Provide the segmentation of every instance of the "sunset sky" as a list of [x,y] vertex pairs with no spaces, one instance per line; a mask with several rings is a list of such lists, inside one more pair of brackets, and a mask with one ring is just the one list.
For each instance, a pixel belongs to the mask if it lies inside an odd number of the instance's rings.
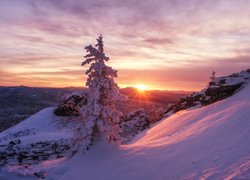
[[84,72],[87,68],[80,66],[85,53],[84,46],[96,43],[96,39],[101,32],[104,38],[106,55],[110,57],[109,65],[118,70],[119,76],[116,80],[121,87],[132,86],[143,84],[151,89],[165,89],[198,90],[206,86],[212,71],[216,70],[216,76],[227,75],[250,67],[250,0],[0,0],[0,86],[19,85],[46,87],[53,87],[84,86],[86,78]]

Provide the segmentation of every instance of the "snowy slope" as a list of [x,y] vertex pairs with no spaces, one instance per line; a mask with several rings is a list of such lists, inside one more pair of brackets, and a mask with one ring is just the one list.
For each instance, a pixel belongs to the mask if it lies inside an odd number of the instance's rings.
[[[24,169],[14,166],[0,167],[0,179],[35,179],[30,174],[39,170],[46,170],[46,179],[56,180],[81,179],[111,180],[144,179],[142,180],[162,179],[250,179],[250,84],[246,83],[244,88],[235,95],[223,100],[207,106],[197,109],[180,111],[170,117],[159,122],[150,129],[142,132],[128,145],[124,145],[117,147],[107,143],[100,139],[88,152],[83,155],[79,154],[70,159],[49,160],[37,165]],[[48,139],[56,139],[70,137],[71,133],[67,131],[59,131],[53,127],[57,117],[53,115],[51,107],[40,112],[14,127],[0,134],[1,141],[0,144],[11,139],[18,138],[9,135],[28,129],[32,129],[37,133],[18,137],[24,142]]]
[[56,179],[77,179],[81,177],[84,179],[120,179],[122,180],[133,179],[228,179],[237,178],[250,179],[250,142],[249,138],[250,134],[250,86],[248,86],[235,95],[227,99],[202,108],[188,111],[182,111],[165,120],[163,120],[149,130],[143,132],[129,145],[124,145],[117,148],[101,141],[94,146],[89,152],[82,156],[80,155],[69,160],[68,162],[49,172],[48,175]]
[[185,97],[180,99],[177,103],[169,107],[166,111],[165,117],[168,117],[173,114],[181,110],[185,110],[191,108],[199,108],[216,102],[222,100],[231,96],[240,90],[243,86],[249,82],[250,78],[250,69],[249,69],[228,76],[222,77],[218,77],[210,81],[208,85],[202,90],[199,92],[192,93],[191,95]]
[[20,123],[15,126],[8,129],[0,134],[0,142],[8,141],[13,139],[14,140],[18,138],[20,138],[25,141],[31,142],[32,141],[41,140],[45,140],[62,138],[62,135],[66,137],[71,136],[72,136],[72,133],[71,133],[66,130],[67,131],[62,131],[57,129],[56,126],[57,121],[60,120],[60,117],[54,115],[53,111],[54,107],[49,107],[51,108],[46,108],[31,116],[24,121]]
[[[12,127],[1,133],[0,134],[0,180],[31,179],[35,179],[34,173],[43,170],[50,169],[55,166],[55,164],[60,162],[64,159],[62,155],[69,147],[68,145],[71,140],[73,133],[69,129],[59,130],[56,125],[60,119],[59,117],[55,116],[53,112],[54,108],[53,107],[44,109],[15,126]],[[7,163],[3,160],[8,157]],[[20,162],[27,165],[19,165]],[[27,164],[32,164],[28,166]]]

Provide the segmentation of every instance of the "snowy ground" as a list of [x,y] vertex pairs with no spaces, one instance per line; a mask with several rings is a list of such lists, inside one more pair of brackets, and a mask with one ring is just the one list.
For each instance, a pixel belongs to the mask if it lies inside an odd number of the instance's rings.
[[[140,133],[129,145],[123,145],[119,147],[106,143],[101,140],[95,143],[93,147],[88,152],[83,155],[77,155],[67,161],[63,158],[51,160],[24,169],[17,166],[6,166],[0,169],[0,179],[34,179],[35,177],[27,174],[40,170],[46,170],[46,179],[89,179],[112,180],[142,179],[146,180],[157,179],[241,179],[250,179],[250,143],[249,139],[250,133],[250,84],[248,86],[233,96],[229,98],[199,109],[181,111],[168,118],[163,120],[150,129]],[[70,133],[55,130],[52,125],[56,118],[52,113],[52,109],[50,108],[42,111],[16,126],[0,134],[3,143],[8,134],[29,128],[34,130],[36,134],[19,137],[25,142],[44,139],[57,139],[71,137]]]
[[25,179],[29,178],[33,179],[36,177],[33,175],[41,170],[45,170],[54,166],[59,162],[64,160],[63,154],[68,150],[70,146],[70,142],[73,134],[68,129],[62,130],[58,129],[56,125],[60,119],[52,113],[54,108],[46,108],[22,122],[15,126],[8,129],[0,134],[0,180],[11,179]]
[[117,148],[108,144],[101,142],[97,144],[87,153],[83,156],[77,156],[67,162],[49,173],[54,179],[74,179],[81,176],[85,179],[150,179],[197,179],[250,179],[250,143],[249,139],[250,131],[250,86],[244,89],[234,96],[227,99],[199,109],[187,111],[182,111],[165,120],[163,120],[149,130],[141,133],[130,145],[124,145]]

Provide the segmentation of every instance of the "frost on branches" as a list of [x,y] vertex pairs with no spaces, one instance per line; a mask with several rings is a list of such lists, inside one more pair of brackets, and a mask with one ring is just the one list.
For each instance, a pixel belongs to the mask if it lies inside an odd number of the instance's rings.
[[122,137],[124,137],[124,143],[126,143],[130,141],[134,136],[145,129],[149,127],[149,120],[146,111],[143,109],[137,109],[127,114],[123,115],[121,125],[121,129],[122,127],[123,131],[121,134]]
[[118,85],[113,81],[117,76],[117,71],[110,67],[105,64],[109,59],[104,52],[102,36],[97,39],[97,44],[94,46],[90,45],[86,47],[87,55],[85,55],[85,61],[81,63],[83,67],[89,65],[89,69],[85,72],[88,77],[86,84],[88,87],[88,99],[87,104],[82,107],[81,112],[82,126],[78,130],[80,134],[80,137],[92,137],[93,133],[100,133],[105,135],[106,139],[110,142],[114,142],[118,143],[121,142],[120,133],[121,133],[121,129],[119,125],[122,113],[116,110],[114,103],[118,100],[122,98],[122,96],[119,91]]

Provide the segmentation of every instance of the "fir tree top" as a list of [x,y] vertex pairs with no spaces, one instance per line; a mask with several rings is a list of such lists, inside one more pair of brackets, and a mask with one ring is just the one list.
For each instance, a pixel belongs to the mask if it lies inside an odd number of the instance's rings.
[[82,66],[84,66],[84,65],[92,63],[94,61],[108,61],[109,59],[109,57],[106,57],[106,56],[104,52],[104,48],[102,35],[100,35],[97,39],[97,43],[94,48],[92,45],[89,45],[85,47],[85,48],[87,52],[87,54],[83,57],[86,58],[85,61],[82,62]]

